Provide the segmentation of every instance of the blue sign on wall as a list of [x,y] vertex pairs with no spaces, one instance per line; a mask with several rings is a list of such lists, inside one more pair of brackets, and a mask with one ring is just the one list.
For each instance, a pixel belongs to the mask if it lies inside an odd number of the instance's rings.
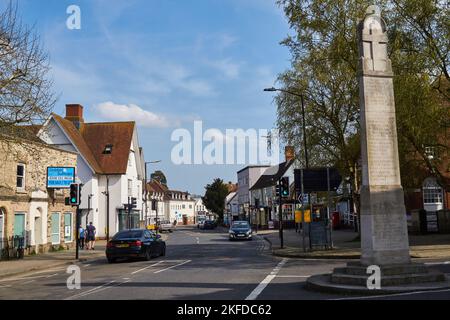
[[69,188],[71,184],[75,182],[75,167],[47,167],[47,188],[58,188],[56,189],[65,188]]

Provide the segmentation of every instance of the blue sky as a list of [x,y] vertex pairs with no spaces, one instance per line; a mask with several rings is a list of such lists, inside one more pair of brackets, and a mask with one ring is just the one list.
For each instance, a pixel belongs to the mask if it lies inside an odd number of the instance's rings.
[[[272,129],[276,120],[276,110],[271,93],[263,93],[263,88],[274,85],[277,74],[289,67],[289,51],[278,43],[290,32],[282,11],[273,0],[86,0],[19,0],[19,11],[25,23],[35,25],[51,58],[52,74],[59,100],[55,108],[55,113],[64,114],[65,103],[81,103],[85,108],[85,121],[114,121],[137,120],[140,142],[143,147],[147,161],[162,160],[161,164],[149,165],[149,172],[155,169],[164,170],[171,188],[203,194],[204,186],[218,176],[226,181],[236,181],[236,173],[243,165],[174,165],[171,160],[171,150],[177,144],[170,139],[173,129],[184,128],[193,131],[193,120],[202,120],[204,129],[215,128],[220,130],[241,128]],[[67,7],[74,4],[81,8],[81,30],[70,30],[66,28]]]

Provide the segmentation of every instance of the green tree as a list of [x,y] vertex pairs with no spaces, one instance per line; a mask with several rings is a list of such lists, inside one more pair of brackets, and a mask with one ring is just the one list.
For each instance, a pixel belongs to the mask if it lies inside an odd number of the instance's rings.
[[153,181],[157,181],[161,183],[162,184],[167,186],[167,179],[165,175],[162,171],[158,170],[151,174],[151,180]]
[[223,221],[223,217],[225,206],[225,201],[226,197],[229,193],[227,185],[221,179],[217,178],[213,182],[212,184],[208,184],[205,188],[205,194],[202,198],[203,203],[208,210],[218,215],[219,221]]
[[[354,191],[358,189],[358,162],[360,158],[358,68],[359,57],[357,41],[358,24],[364,17],[366,8],[374,1],[358,0],[279,0],[278,4],[283,8],[293,33],[281,42],[290,50],[292,57],[292,67],[279,75],[278,81],[284,89],[304,95],[306,108],[306,127],[307,143],[311,166],[318,165],[337,165],[343,175],[351,177]],[[389,52],[395,74],[394,87],[396,101],[398,134],[402,179],[405,185],[413,185],[414,171],[422,165],[439,174],[436,163],[429,163],[424,148],[431,145],[440,148],[449,148],[438,143],[441,134],[449,127],[449,108],[442,104],[441,96],[450,97],[441,84],[443,80],[448,82],[449,48],[449,9],[445,1],[423,0],[389,0],[377,2],[383,10],[382,14],[388,26]],[[304,157],[302,123],[298,97],[281,92],[275,99],[278,106],[278,125],[282,138],[289,144],[300,147],[295,151],[303,162]]]
[[47,53],[43,49],[39,37],[34,33],[33,29],[23,24],[17,12],[17,2],[10,1],[5,10],[0,13],[0,132],[6,133],[8,137],[13,137],[23,131],[17,125],[41,124],[48,117],[55,103],[55,99],[52,90],[52,82],[49,78],[50,65]]

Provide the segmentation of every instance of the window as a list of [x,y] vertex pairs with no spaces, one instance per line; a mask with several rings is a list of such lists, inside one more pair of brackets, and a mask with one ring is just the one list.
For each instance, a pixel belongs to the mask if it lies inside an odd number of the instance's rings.
[[54,244],[59,244],[60,242],[60,214],[58,213],[52,213],[51,216],[51,243]]
[[112,154],[112,150],[113,146],[112,144],[106,144],[105,148],[104,149],[103,154]]
[[182,208],[183,209],[185,209],[185,205],[183,203]]
[[189,205],[189,209],[192,209],[192,205]]
[[16,213],[14,217],[14,236],[24,237],[25,235],[25,213]]
[[424,204],[430,204],[443,203],[443,191],[440,185],[439,185],[434,177],[426,178],[423,184],[423,196]]
[[425,204],[438,203],[442,203],[443,199],[442,194],[442,189],[440,188],[424,188],[423,193],[424,198],[424,202]]
[[72,213],[65,213],[64,216],[64,230],[65,242],[69,242],[73,241],[72,236]]
[[130,179],[128,179],[128,196],[131,197],[132,195],[132,180]]
[[18,164],[17,167],[17,180],[16,185],[18,189],[24,189],[25,187],[25,165],[23,164]]

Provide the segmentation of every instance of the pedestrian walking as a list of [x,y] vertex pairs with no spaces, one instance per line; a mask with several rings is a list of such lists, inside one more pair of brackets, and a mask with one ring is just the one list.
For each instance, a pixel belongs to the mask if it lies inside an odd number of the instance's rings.
[[84,249],[85,245],[85,230],[80,224],[79,229],[79,247],[82,249]]
[[95,250],[95,240],[96,230],[95,225],[94,227],[91,221],[87,227],[87,236],[88,246],[88,250]]

